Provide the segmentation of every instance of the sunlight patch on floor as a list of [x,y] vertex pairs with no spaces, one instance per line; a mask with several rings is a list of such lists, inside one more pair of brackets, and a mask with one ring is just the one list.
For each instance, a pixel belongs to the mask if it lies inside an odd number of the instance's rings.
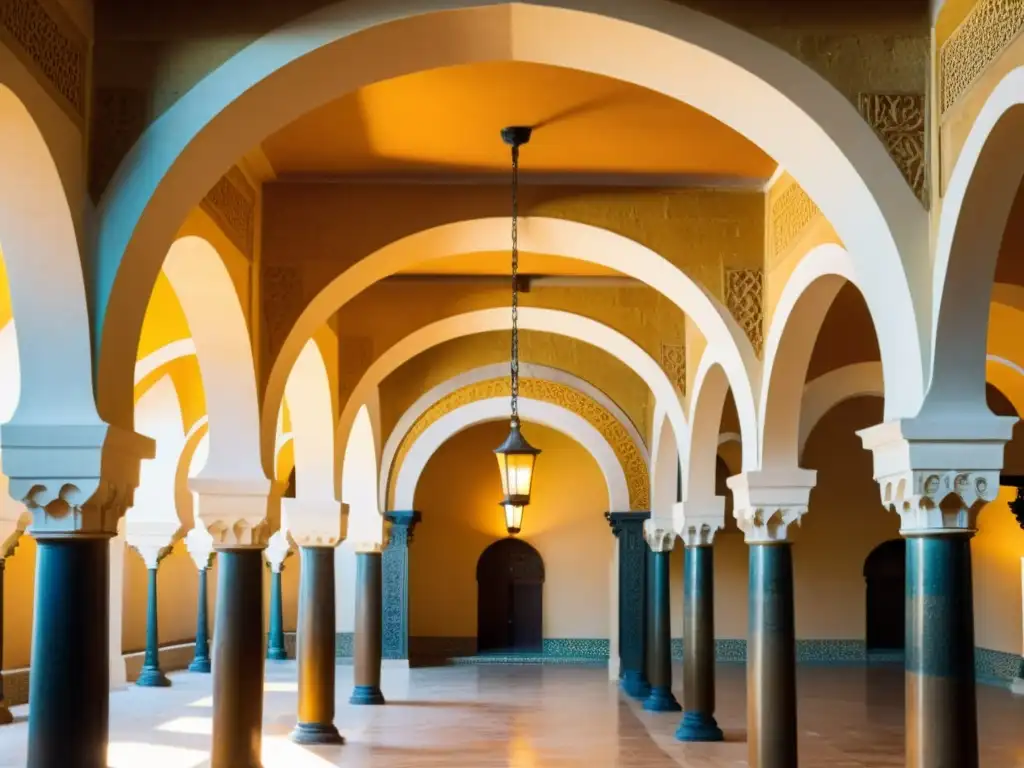
[[264,683],[264,692],[279,692],[298,693],[298,685],[297,681],[293,682],[271,682],[269,681]]
[[189,734],[212,735],[212,718],[208,717],[181,717],[166,722],[157,726],[157,730],[167,732]]
[[210,758],[208,752],[171,746],[132,742],[111,742],[108,746],[108,754],[107,765],[111,768],[169,768],[195,768]]
[[288,740],[287,737],[264,737],[262,751],[263,768],[333,768],[336,764],[314,754]]

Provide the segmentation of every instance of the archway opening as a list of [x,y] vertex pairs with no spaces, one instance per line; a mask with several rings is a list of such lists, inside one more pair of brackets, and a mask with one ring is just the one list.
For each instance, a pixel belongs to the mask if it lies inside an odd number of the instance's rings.
[[868,655],[901,653],[905,650],[905,600],[904,596],[906,575],[906,540],[901,538],[884,542],[871,551],[864,563],[863,573],[866,587],[865,605],[866,645]]
[[477,585],[477,650],[478,654],[541,653],[543,643],[543,600],[544,564],[540,553],[528,543],[519,539],[507,538],[498,541],[486,548],[478,560],[476,575]]

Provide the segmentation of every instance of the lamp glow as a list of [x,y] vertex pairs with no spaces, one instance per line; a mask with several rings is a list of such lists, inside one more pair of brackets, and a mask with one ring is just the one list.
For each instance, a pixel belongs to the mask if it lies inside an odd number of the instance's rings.
[[517,535],[521,530],[525,506],[502,502],[501,506],[503,507],[505,514],[505,523],[507,532],[511,535]]

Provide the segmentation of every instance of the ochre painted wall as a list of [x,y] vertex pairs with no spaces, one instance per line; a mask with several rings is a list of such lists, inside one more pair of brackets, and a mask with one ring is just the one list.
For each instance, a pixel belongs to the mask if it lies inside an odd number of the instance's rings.
[[[423,515],[410,550],[410,631],[413,636],[446,637],[477,637],[477,594],[475,571],[479,556],[487,546],[506,535],[497,501],[501,498],[499,477],[492,449],[508,434],[505,421],[474,426],[448,440],[428,462],[416,492],[416,507]],[[530,441],[545,451],[538,460],[533,503],[526,510],[521,538],[536,548],[544,560],[546,575],[543,594],[543,631],[546,638],[608,638],[610,615],[609,589],[614,539],[603,515],[608,505],[607,489],[599,467],[584,448],[559,432],[527,422],[523,428]]]
[[36,544],[32,536],[22,535],[13,556],[5,559],[3,615],[4,622],[3,645],[3,668],[8,670],[29,666],[34,605]]

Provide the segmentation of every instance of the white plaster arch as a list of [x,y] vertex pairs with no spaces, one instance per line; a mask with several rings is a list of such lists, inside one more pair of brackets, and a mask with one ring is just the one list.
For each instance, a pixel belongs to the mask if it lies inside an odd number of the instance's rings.
[[929,386],[921,416],[954,416],[962,421],[989,415],[985,394],[986,338],[996,263],[1010,210],[1024,174],[1024,67],[1018,67],[1007,74],[993,90],[975,120],[961,150],[946,189],[939,218],[933,274],[931,316],[932,365]]
[[718,440],[718,447],[732,442],[741,443],[742,438],[739,432],[724,432],[719,435]]
[[[684,502],[705,502],[717,496],[716,484],[718,449],[722,443],[720,431],[723,413],[730,387],[723,368],[709,348],[702,357],[695,376],[690,405],[690,432],[689,453],[685,456],[684,491]],[[746,457],[749,443],[753,442],[749,436],[744,441],[742,432],[737,436],[743,454],[744,471],[748,467]]]
[[802,457],[807,439],[820,420],[833,408],[846,401],[857,397],[868,396],[885,397],[885,387],[881,362],[863,362],[849,365],[830,371],[815,378],[805,385],[799,416],[799,456]]
[[175,486],[176,502],[182,516],[191,521],[191,526],[185,537],[186,547],[197,568],[202,569],[209,565],[214,549],[214,539],[206,528],[200,515],[201,495],[189,488],[189,480],[200,473],[207,460],[209,453],[209,420],[204,416],[195,423],[186,435],[185,444],[180,457]]
[[904,261],[923,270],[927,256],[927,215],[882,145],[846,98],[811,69],[772,44],[720,20],[666,0],[530,0],[512,4],[483,0],[341,0],[287,24],[251,43],[199,81],[152,123],[120,164],[99,206],[96,271],[101,413],[118,423],[131,419],[126,409],[129,351],[118,347],[117,341],[136,342],[144,311],[136,295],[147,295],[157,273],[157,259],[188,212],[240,153],[310,110],[365,85],[414,72],[481,61],[510,60],[549,64],[600,74],[639,85],[695,106],[746,136],[788,169],[828,218],[863,268],[861,276],[870,307],[886,306],[896,324],[917,325]]
[[[534,217],[520,220],[518,230],[521,250],[576,258],[609,267],[640,280],[665,294],[699,326],[729,375],[741,422],[754,434],[756,419],[755,393],[759,384],[760,364],[747,337],[730,313],[715,299],[678,268],[646,246],[605,229],[561,219]],[[275,360],[264,395],[264,423],[269,425],[278,406],[284,381],[294,357],[308,338],[351,298],[380,279],[419,262],[457,254],[494,251],[508,248],[510,219],[497,216],[442,225],[401,238],[361,260],[330,283],[306,307],[291,330]],[[264,456],[270,447],[270,432],[264,432]]]
[[[626,336],[592,319],[560,310],[525,307],[519,309],[519,327],[524,330],[545,331],[570,337],[603,349],[619,359],[637,373],[649,386],[671,422],[678,444],[686,446],[688,438],[685,414],[675,389],[660,365],[638,345]],[[347,445],[357,411],[371,398],[376,396],[378,384],[402,364],[425,350],[455,338],[491,331],[510,329],[511,319],[507,308],[490,308],[451,316],[422,327],[395,344],[373,362],[353,389],[337,425],[336,445]],[[357,513],[352,509],[352,521]],[[343,501],[350,503],[343,493]]]
[[329,379],[325,362],[316,342],[311,338],[305,345],[288,378],[285,395],[289,410],[296,468],[296,498],[319,500],[335,499],[335,475],[333,412]]
[[653,458],[650,471],[650,510],[652,518],[671,519],[677,500],[677,484],[679,480],[678,474],[682,469],[680,456],[669,418],[659,410],[655,416],[655,434],[652,442]]
[[190,337],[171,342],[155,350],[145,357],[136,362],[134,382],[136,386],[148,376],[157,370],[181,358],[192,356],[196,355],[196,348],[194,340]]
[[[0,402],[0,424],[8,422],[15,411],[20,397],[21,379],[17,337],[13,318],[6,323],[0,331]],[[0,558],[5,557],[14,547],[29,521],[29,514],[24,504],[11,497],[8,491],[9,481],[5,474],[0,473]]]
[[139,484],[135,491],[133,507],[126,513],[125,536],[128,545],[136,549],[146,562],[147,568],[155,568],[161,551],[172,543],[192,522],[177,505],[175,489],[180,458],[186,442],[180,404],[174,384],[169,375],[164,375],[140,397],[136,405],[136,429],[155,441],[156,451],[154,459],[141,463]]
[[[508,376],[508,364],[499,363],[479,367],[459,374],[432,388],[413,403],[400,417],[385,443],[382,453],[379,499],[382,509],[386,504],[389,485],[395,457],[404,437],[420,417],[436,402],[459,389],[480,382]],[[585,380],[566,371],[548,366],[524,362],[520,364],[520,377],[525,378],[535,378],[564,384],[584,394],[605,408],[626,430],[649,468],[650,462],[647,447],[635,426],[624,411],[606,394]]]
[[[449,412],[432,424],[415,440],[399,470],[395,492],[396,509],[414,509],[415,492],[424,468],[433,454],[451,437],[476,424],[508,418],[508,399],[501,397],[475,401]],[[582,417],[559,405],[523,397],[519,402],[520,413],[524,421],[538,423],[561,432],[574,440],[590,453],[599,465],[607,485],[609,497],[609,510],[630,510],[628,487],[624,471],[612,447],[598,431]]]
[[[64,187],[50,149],[29,109],[9,87],[0,83],[0,248],[6,269],[13,317],[15,317],[22,385],[16,408],[8,420],[13,424],[81,425],[99,423],[93,392],[90,322],[75,224]],[[130,409],[135,404],[130,394],[126,406]]]
[[186,236],[175,241],[168,252],[163,267],[184,312],[194,343],[203,386],[209,423],[209,454],[197,478],[227,481],[245,481],[270,484],[263,473],[259,452],[260,429],[255,371],[247,326],[233,283],[218,253],[207,240],[194,236]]
[[375,432],[369,407],[363,402],[355,413],[345,443],[345,449],[342,460],[341,483],[342,501],[349,507],[349,538],[356,549],[382,544],[383,538],[383,519],[377,495],[379,469]]

